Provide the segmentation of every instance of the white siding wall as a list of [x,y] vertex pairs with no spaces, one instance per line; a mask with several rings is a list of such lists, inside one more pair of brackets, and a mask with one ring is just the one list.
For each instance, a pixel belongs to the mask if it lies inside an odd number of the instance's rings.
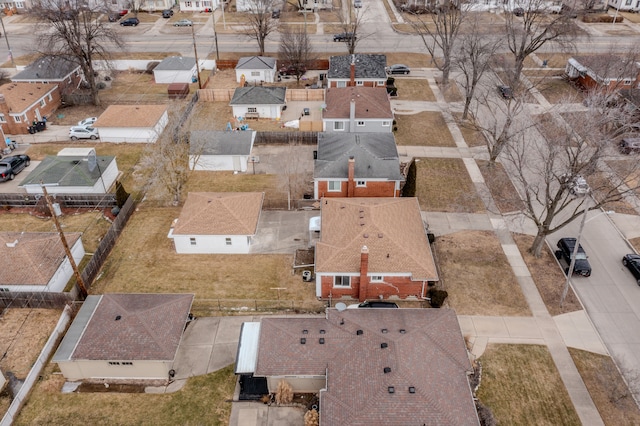
[[154,142],[157,137],[152,128],[110,128],[102,127],[98,129],[100,136],[100,140],[103,142],[122,143],[126,142],[131,143],[145,143]]
[[264,105],[246,106],[232,106],[234,117],[244,117],[247,112],[249,107],[256,108],[259,114],[260,118],[268,118],[279,119],[281,115],[281,105]]
[[[276,74],[275,69],[265,70],[236,69],[236,76],[237,82],[241,82],[241,76],[244,75],[246,82],[260,82],[262,81],[271,83],[275,82],[275,76]],[[259,76],[252,76],[252,72],[259,72]]]
[[[110,379],[168,379],[168,372],[170,369],[171,361],[132,361],[133,365],[109,365],[108,360],[72,360],[57,363],[66,380],[99,379],[105,378]],[[123,360],[113,360],[119,362]]]
[[[250,245],[248,236],[244,235],[219,236],[201,235],[174,235],[171,230],[168,236],[173,239],[177,254],[184,254],[245,254],[249,252]],[[231,245],[226,245],[226,238],[231,238]],[[194,245],[191,244],[191,238],[195,238],[196,244]]]
[[196,67],[195,66],[190,70],[181,71],[173,70],[154,70],[154,76],[155,82],[160,84],[183,83],[192,83],[192,79],[197,75]]

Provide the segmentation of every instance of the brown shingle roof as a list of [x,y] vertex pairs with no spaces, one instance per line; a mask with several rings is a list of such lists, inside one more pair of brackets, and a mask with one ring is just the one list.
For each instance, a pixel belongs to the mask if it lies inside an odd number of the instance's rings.
[[385,87],[361,87],[353,86],[355,87],[337,88],[329,88],[326,92],[326,108],[323,114],[323,118],[350,118],[350,104],[351,100],[355,100],[355,118],[362,119],[392,119],[393,117],[389,98]]
[[255,235],[264,195],[264,193],[230,193],[189,193],[173,232],[174,235]]
[[369,251],[369,270],[370,274],[401,273],[410,273],[413,280],[437,280],[437,271],[421,217],[417,198],[324,198],[321,203],[321,239],[316,246],[316,272],[360,272],[360,256],[362,247],[366,245]]
[[[57,233],[34,233],[2,232],[0,236],[0,257],[3,261],[0,271],[0,284],[11,285],[47,285],[66,257],[63,246]],[[80,233],[64,233],[70,248],[77,242],[81,235]]]
[[37,102],[52,90],[57,89],[57,85],[53,84],[19,82],[15,82],[0,86],[0,94],[3,95],[12,113],[21,113],[27,110],[29,106],[30,106]]
[[194,296],[190,294],[104,294],[101,299],[85,329],[70,359],[107,360],[166,360],[170,361],[174,359]]
[[166,105],[111,105],[99,116],[98,120],[94,123],[93,127],[97,128],[114,127],[152,127],[156,125],[167,109]]
[[[327,376],[327,390],[320,393],[321,425],[415,425],[430,424],[453,425],[478,425],[478,420],[466,374],[472,370],[454,310],[446,309],[364,309],[339,311],[330,309],[326,318],[262,318],[255,376],[301,376],[306,375]],[[396,391],[392,394],[387,390],[392,385]],[[319,344],[319,337],[325,338],[325,344]],[[299,342],[303,336],[307,340],[304,345]],[[409,387],[415,387],[415,393],[409,393]],[[385,367],[391,368],[389,372],[384,372]],[[357,330],[362,330],[362,334],[357,336]],[[386,349],[380,346],[386,342]]]

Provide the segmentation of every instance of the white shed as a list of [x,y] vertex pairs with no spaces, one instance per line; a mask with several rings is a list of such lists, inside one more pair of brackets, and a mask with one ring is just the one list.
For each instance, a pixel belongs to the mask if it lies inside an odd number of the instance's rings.
[[230,103],[235,117],[280,119],[282,108],[286,102],[286,87],[271,87],[254,86],[237,88]]
[[231,171],[246,172],[248,163],[256,159],[251,157],[251,153],[256,135],[256,131],[191,131],[190,136],[190,169],[195,170],[224,171]]
[[248,57],[243,57],[238,60],[238,63],[235,69],[237,82],[241,82],[243,75],[246,82],[252,83],[256,82],[258,83],[263,82],[274,83],[277,72],[277,63],[275,58],[260,56],[252,56]]
[[168,121],[167,105],[111,105],[103,112],[93,126],[98,129],[101,141],[119,143],[125,142],[136,143],[154,143],[162,133]]
[[72,381],[85,380],[116,380],[122,382],[144,380],[153,380],[166,383],[169,379],[169,371],[173,369],[176,356],[189,315],[194,296],[193,294],[106,294],[104,295],[91,295],[87,297],[53,357],[65,378]]
[[177,254],[212,254],[216,253],[235,254],[244,254],[249,253],[252,237],[256,234],[263,201],[264,193],[253,192],[235,193],[189,193],[179,218],[175,220],[167,238],[173,239]]
[[197,78],[197,70],[195,58],[178,56],[170,56],[161,61],[153,70],[155,82],[167,84],[176,83],[192,83],[194,78]]
[[[0,291],[27,292],[63,292],[73,273],[71,265],[58,234],[54,232],[36,232],[32,233],[16,232],[1,232],[0,237],[0,256],[3,260],[3,265],[0,269]],[[78,265],[84,256],[85,252],[80,233],[65,233],[74,260]],[[29,274],[24,271],[31,271]]]

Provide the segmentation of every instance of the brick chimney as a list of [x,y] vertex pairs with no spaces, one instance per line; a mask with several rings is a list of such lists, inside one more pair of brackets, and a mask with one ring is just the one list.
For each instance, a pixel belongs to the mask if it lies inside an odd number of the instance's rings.
[[362,247],[361,252],[360,278],[359,291],[359,301],[362,302],[367,299],[367,291],[369,283],[368,276],[368,255],[369,251],[366,245]]
[[354,195],[355,183],[354,179],[355,169],[355,161],[354,156],[350,156],[348,160],[348,172],[347,193],[347,197],[353,197]]
[[352,60],[350,66],[350,81],[348,85],[349,86],[355,86],[355,55],[352,55]]

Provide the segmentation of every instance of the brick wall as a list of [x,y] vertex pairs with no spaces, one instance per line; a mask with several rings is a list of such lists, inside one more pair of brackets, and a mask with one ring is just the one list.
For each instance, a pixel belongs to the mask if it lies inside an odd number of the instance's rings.
[[41,117],[45,116],[49,117],[57,110],[61,103],[60,91],[56,88],[51,94],[53,100],[48,100],[48,96],[46,94],[44,97],[46,103],[44,107],[40,106],[39,102],[26,112],[27,120],[26,122],[23,116],[21,122],[16,123],[13,117],[9,115],[10,106],[6,103],[0,103],[0,113],[3,113],[5,118],[6,122],[2,123],[2,128],[5,133],[13,135],[20,134],[28,134],[28,126],[30,126],[34,120],[37,120],[36,109],[39,109]]
[[[396,197],[400,195],[398,191],[395,190],[395,182],[391,181],[387,182],[367,182],[367,187],[354,187],[354,197]],[[341,187],[342,190],[338,192],[328,192],[328,181],[318,181],[318,198],[327,197],[347,197],[347,182],[343,180]]]
[[[371,300],[377,299],[381,294],[385,300],[392,296],[404,299],[410,296],[421,297],[423,285],[422,281],[412,281],[407,277],[384,277],[384,282],[380,283],[369,283],[367,290],[367,299]],[[357,300],[359,296],[360,277],[351,276],[351,285],[349,288],[333,287],[333,277],[324,275],[321,279],[321,298],[328,298],[330,294],[333,299],[349,296]]]

